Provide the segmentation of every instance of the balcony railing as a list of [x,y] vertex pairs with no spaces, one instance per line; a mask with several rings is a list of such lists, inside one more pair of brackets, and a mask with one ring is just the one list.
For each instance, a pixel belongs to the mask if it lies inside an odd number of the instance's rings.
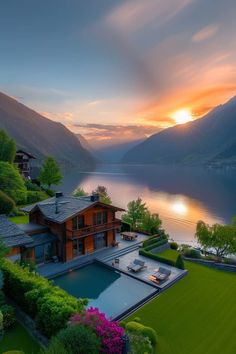
[[81,228],[77,230],[72,230],[66,229],[67,237],[72,239],[74,238],[78,238],[101,232],[103,232],[114,229],[119,228],[121,225],[121,221],[117,219],[109,223],[107,223],[100,225],[96,225],[88,226]]

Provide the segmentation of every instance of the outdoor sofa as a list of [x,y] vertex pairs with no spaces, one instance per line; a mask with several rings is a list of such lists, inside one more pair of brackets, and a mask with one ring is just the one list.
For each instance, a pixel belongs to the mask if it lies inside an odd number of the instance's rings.
[[158,271],[153,274],[149,279],[154,282],[158,283],[162,281],[164,281],[168,279],[171,273],[171,270],[168,269],[163,267],[159,267]]
[[138,259],[135,259],[134,261],[130,263],[127,267],[127,269],[132,271],[135,272],[141,271],[142,269],[146,268],[145,262]]

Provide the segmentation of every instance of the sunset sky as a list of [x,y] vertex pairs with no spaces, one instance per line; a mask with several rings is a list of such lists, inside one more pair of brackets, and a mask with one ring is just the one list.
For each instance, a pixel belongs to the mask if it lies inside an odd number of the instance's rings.
[[230,0],[40,0],[9,0],[0,2],[0,43],[1,47],[0,64],[0,90],[54,120],[60,121],[75,132],[82,133],[90,141],[95,139],[107,144],[127,140],[139,139],[175,124],[198,118],[218,104],[223,103],[236,94],[236,0]]

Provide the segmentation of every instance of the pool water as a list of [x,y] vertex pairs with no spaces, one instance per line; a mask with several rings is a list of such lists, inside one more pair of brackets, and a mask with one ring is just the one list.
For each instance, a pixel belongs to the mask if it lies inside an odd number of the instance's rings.
[[155,293],[157,290],[153,287],[129,276],[96,263],[93,263],[82,268],[74,270],[53,279],[55,284],[66,290],[70,294],[78,298],[85,298],[89,299],[88,307],[97,307],[100,311],[105,313],[107,317],[115,318],[145,298]]

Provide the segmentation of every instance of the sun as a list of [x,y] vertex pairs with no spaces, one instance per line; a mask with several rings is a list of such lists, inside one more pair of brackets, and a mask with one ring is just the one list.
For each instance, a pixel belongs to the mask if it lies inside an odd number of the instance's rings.
[[172,118],[175,120],[176,124],[184,124],[188,122],[193,120],[193,118],[190,110],[186,109],[182,109],[177,111],[172,114]]

